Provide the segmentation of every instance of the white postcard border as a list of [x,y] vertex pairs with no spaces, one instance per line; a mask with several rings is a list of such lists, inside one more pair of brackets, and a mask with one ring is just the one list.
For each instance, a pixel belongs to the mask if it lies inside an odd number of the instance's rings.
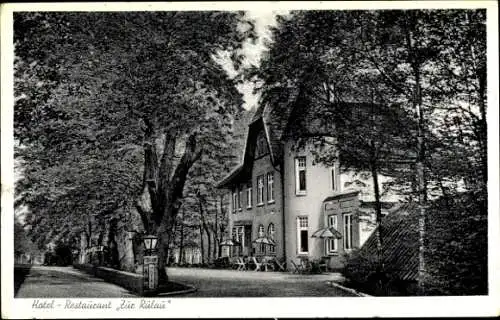
[[[499,179],[498,48],[498,9],[496,1],[366,1],[340,2],[245,2],[161,3],[35,3],[3,4],[1,10],[2,53],[1,58],[1,122],[1,167],[2,193],[1,197],[2,259],[2,318],[69,318],[176,317],[345,317],[380,316],[422,317],[435,316],[449,317],[456,316],[491,316],[500,314],[500,254]],[[394,9],[449,8],[487,8],[488,68],[488,113],[489,225],[489,282],[490,292],[488,296],[443,297],[317,298],[158,298],[145,300],[155,300],[167,307],[156,309],[136,309],[115,311],[123,299],[69,299],[74,302],[110,302],[114,308],[110,310],[94,309],[65,309],[66,299],[13,299],[13,196],[14,188],[13,157],[13,47],[12,12],[17,11],[95,11],[172,10],[244,10],[257,8],[263,11],[276,10],[313,9]],[[47,310],[32,308],[35,300],[54,302],[55,307]],[[125,299],[140,305],[141,298]]]

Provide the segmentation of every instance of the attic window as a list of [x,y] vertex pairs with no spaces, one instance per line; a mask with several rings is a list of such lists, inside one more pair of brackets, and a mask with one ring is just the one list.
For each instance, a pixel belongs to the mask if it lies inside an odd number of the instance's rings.
[[264,134],[264,131],[260,131],[260,132],[257,137],[256,142],[256,146],[255,157],[257,158],[267,154],[268,152],[267,147],[267,143],[266,138]]

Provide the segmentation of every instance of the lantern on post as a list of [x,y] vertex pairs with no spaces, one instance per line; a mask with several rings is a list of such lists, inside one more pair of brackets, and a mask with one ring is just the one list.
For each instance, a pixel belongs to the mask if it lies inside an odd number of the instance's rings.
[[155,253],[158,242],[158,237],[154,235],[144,235],[143,238],[144,246],[145,250],[145,254],[143,258],[144,262],[143,268],[144,284],[145,291],[152,292],[157,289],[158,285],[158,257]]
[[156,250],[158,239],[159,238],[154,235],[145,235],[143,238],[143,240],[145,248],[146,253],[152,253]]

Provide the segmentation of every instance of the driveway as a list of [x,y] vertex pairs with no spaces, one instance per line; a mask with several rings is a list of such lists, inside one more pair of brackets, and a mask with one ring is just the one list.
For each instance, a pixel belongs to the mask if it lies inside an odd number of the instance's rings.
[[85,298],[104,297],[108,298],[129,297],[135,297],[135,295],[123,288],[87,274],[71,267],[32,266],[27,272],[27,274],[23,274],[24,279],[16,282],[18,282],[15,294],[15,298]]
[[313,275],[303,275],[280,272],[266,272],[244,271],[209,269],[187,268],[168,268],[167,270],[170,280],[195,286],[198,290],[190,294],[182,295],[182,297],[326,297],[353,296],[352,294],[343,290],[328,285],[327,281],[337,281],[342,280],[341,275],[337,273]]

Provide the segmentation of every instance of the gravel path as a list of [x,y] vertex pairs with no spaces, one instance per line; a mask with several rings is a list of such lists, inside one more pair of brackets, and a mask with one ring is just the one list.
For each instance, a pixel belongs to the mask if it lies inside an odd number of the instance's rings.
[[104,281],[70,267],[33,266],[24,280],[16,294],[15,298],[87,298],[102,297],[108,298],[131,297],[137,297],[125,289],[121,287]]
[[181,297],[322,297],[353,296],[353,294],[337,288],[328,285],[326,281],[342,281],[341,275],[336,273],[316,275],[302,275],[280,272],[266,272],[221,270],[188,268],[168,268],[167,270],[170,280],[192,285],[199,289],[195,292]]

